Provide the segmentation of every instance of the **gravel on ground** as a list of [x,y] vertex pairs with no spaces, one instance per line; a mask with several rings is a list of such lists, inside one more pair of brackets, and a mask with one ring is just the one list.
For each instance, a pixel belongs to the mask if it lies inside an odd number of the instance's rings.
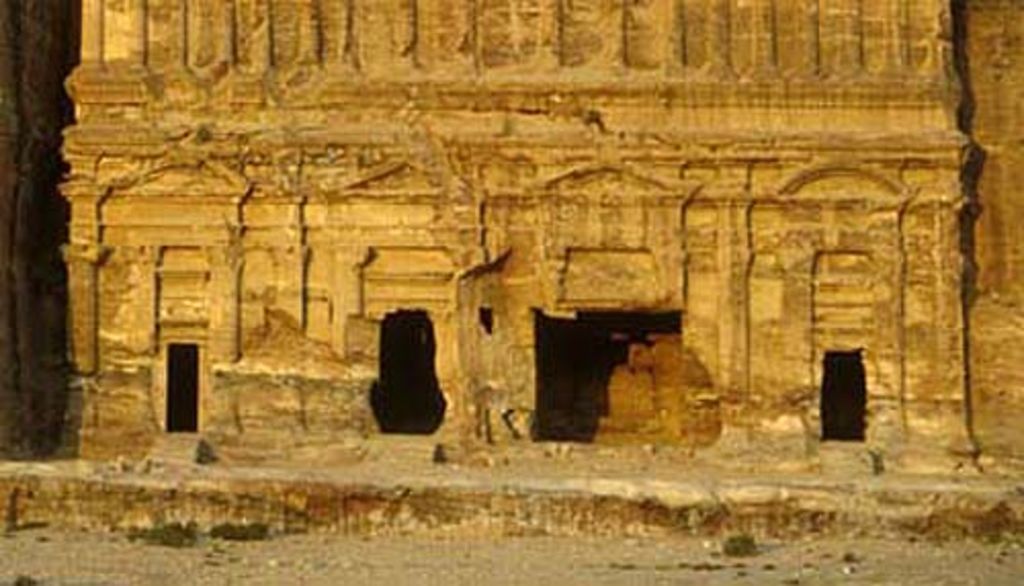
[[828,537],[758,543],[755,555],[734,558],[722,554],[722,540],[688,537],[634,538],[545,537],[489,538],[425,536],[366,538],[329,534],[278,535],[262,541],[238,542],[202,538],[193,546],[177,548],[146,544],[120,533],[81,533],[35,527],[0,536],[0,585],[232,585],[446,585],[624,585],[657,584],[718,586],[723,584],[780,585],[849,584],[853,585],[936,586],[956,585],[1015,586],[1024,583],[1024,550],[1018,542],[987,543],[968,541],[938,543],[904,538],[864,540]]

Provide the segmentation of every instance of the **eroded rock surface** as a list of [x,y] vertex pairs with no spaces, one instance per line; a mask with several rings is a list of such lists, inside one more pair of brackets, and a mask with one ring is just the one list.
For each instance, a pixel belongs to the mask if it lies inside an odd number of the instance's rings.
[[[14,197],[2,199],[0,258],[0,333],[0,446],[52,449],[70,401],[68,446],[88,457],[142,456],[168,431],[201,432],[215,443],[234,446],[343,441],[385,428],[504,443],[547,437],[623,444],[652,441],[798,466],[830,457],[829,439],[853,439],[898,467],[953,470],[982,449],[995,459],[1017,456],[1024,441],[1007,424],[1024,404],[1016,369],[1021,296],[1016,239],[1021,6],[1012,0],[801,3],[800,1],[300,0],[205,2],[87,0],[78,13],[28,0],[5,5],[0,77],[5,109],[0,175]],[[64,277],[56,261],[65,212],[52,198],[59,128],[69,120],[59,88],[76,47],[81,31],[81,65],[70,80],[78,115],[65,146],[71,236],[65,252],[73,381],[62,381]],[[963,208],[976,194],[981,210],[973,239],[966,237]],[[964,156],[970,138],[986,157]]]
[[64,168],[60,153],[62,129],[72,120],[71,106],[62,84],[77,59],[78,20],[71,0],[14,0],[0,6],[0,455],[32,456],[51,453],[61,444],[67,397],[65,326],[67,295],[60,246],[67,238],[65,203],[57,190]]
[[984,157],[979,169],[977,193],[980,212],[974,232],[978,264],[977,287],[970,300],[971,375],[975,414],[975,430],[983,451],[992,455],[1020,459],[1024,454],[1024,429],[1012,423],[1024,416],[1024,354],[1021,348],[1024,336],[1024,236],[1019,219],[1024,213],[1024,115],[1020,106],[1024,93],[1024,5],[1015,1],[967,1],[966,42],[973,113],[970,123],[971,134],[983,151]]
[[[73,358],[83,398],[82,454],[94,457],[144,453],[162,431],[201,431],[221,441],[244,441],[250,430],[289,437],[340,428],[374,432],[366,405],[383,428],[471,437],[486,410],[530,421],[534,437],[615,442],[646,425],[677,443],[714,447],[720,438],[757,459],[760,445],[793,446],[795,458],[815,458],[821,439],[859,438],[872,449],[958,458],[971,454],[966,406],[959,213],[964,197],[951,7],[939,0],[877,3],[835,0],[814,11],[801,2],[668,1],[350,1],[201,2],[185,13],[176,2],[153,0],[145,4],[105,1],[84,4],[81,65],[70,82],[80,115],[64,150],[72,169],[64,190],[73,210],[68,261]],[[649,366],[631,365],[632,345],[670,335],[671,352],[653,342]],[[828,409],[854,413],[852,430],[829,430]],[[285,316],[291,337],[269,337],[276,316]]]

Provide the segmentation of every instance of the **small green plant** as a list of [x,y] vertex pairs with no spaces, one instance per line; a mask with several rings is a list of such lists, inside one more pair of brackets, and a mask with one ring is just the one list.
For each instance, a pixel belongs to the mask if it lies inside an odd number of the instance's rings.
[[225,523],[214,526],[210,531],[210,536],[214,538],[229,541],[259,541],[268,539],[270,532],[270,528],[265,524],[261,523],[243,524]]
[[758,550],[755,538],[748,534],[739,534],[727,537],[723,543],[723,554],[730,557],[748,557],[756,555]]
[[176,523],[164,524],[158,524],[150,528],[133,530],[127,535],[131,541],[141,541],[147,544],[180,548],[193,546],[197,543],[199,535],[195,524],[191,522],[187,524]]

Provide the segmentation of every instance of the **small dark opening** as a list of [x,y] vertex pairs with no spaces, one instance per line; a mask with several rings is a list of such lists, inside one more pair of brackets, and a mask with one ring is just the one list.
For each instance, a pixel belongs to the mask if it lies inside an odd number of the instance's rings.
[[543,440],[591,442],[597,433],[601,416],[608,413],[608,386],[615,367],[628,361],[630,344],[645,341],[649,334],[677,334],[682,330],[680,313],[580,312],[577,319],[551,318],[538,311],[535,315],[535,344],[537,383],[537,438]]
[[192,433],[198,431],[199,379],[198,346],[194,344],[170,344],[167,351],[167,411],[166,428],[168,432],[175,433],[181,432]]
[[425,311],[401,311],[387,316],[381,325],[380,350],[380,375],[371,392],[371,406],[381,432],[404,434],[431,434],[439,428],[444,418],[446,403],[436,376],[435,365],[436,344],[432,322]]
[[493,333],[494,323],[494,317],[492,308],[484,306],[479,308],[478,313],[478,319],[481,326],[485,332],[489,335]]
[[865,436],[866,394],[865,370],[861,350],[850,352],[827,352],[824,359],[821,398],[822,439],[840,441],[863,441]]

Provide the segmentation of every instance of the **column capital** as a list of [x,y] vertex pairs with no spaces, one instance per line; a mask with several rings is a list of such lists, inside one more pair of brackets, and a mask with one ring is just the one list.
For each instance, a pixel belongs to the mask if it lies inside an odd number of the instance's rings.
[[108,258],[113,249],[109,247],[98,243],[72,243],[61,246],[62,255],[66,263],[70,264],[79,263],[85,263],[97,266],[102,265]]
[[207,258],[211,267],[237,272],[241,271],[244,265],[245,250],[239,243],[230,243],[225,246],[214,246],[207,249]]
[[335,261],[339,264],[352,269],[362,269],[371,262],[376,255],[372,248],[363,246],[345,246],[334,249]]

